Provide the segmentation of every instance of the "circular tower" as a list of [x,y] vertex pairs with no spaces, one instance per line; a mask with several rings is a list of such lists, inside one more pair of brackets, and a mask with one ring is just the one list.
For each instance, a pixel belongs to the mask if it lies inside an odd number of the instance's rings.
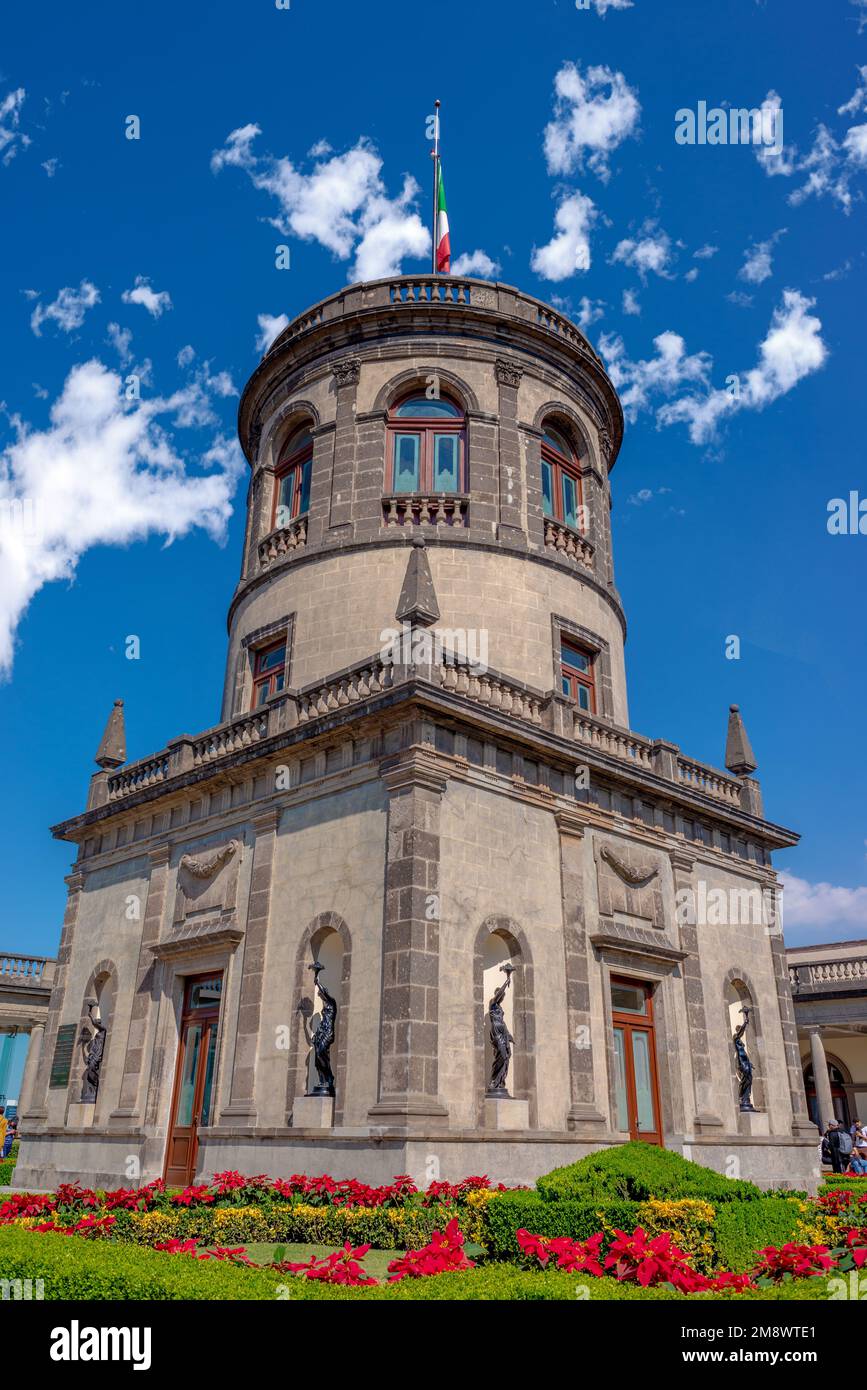
[[475,280],[405,276],[347,287],[294,319],[269,348],[244,390],[239,411],[239,435],[252,470],[241,578],[229,610],[229,647],[222,719],[231,719],[288,684],[299,690],[369,657],[395,622],[411,542],[424,538],[442,628],[474,635],[490,669],[534,688],[570,692],[588,712],[628,726],[623,650],[625,621],[613,578],[609,476],[622,436],[622,409],[601,361],[575,325],[539,301],[508,285]]

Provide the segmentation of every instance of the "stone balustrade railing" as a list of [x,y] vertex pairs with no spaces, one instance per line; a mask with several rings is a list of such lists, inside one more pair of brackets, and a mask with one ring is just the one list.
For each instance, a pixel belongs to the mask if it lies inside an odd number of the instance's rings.
[[11,982],[27,983],[32,982],[41,982],[48,972],[46,967],[55,965],[54,959],[40,956],[27,956],[8,953],[2,953],[0,957],[0,982],[7,984]]
[[701,763],[682,757],[677,747],[661,740],[652,740],[579,709],[563,696],[535,689],[467,659],[467,655],[433,644],[432,653],[416,667],[378,655],[300,690],[286,690],[259,709],[244,714],[195,737],[181,736],[160,752],[108,775],[105,800],[111,805],[191,769],[218,764],[268,738],[366,700],[414,678],[432,681],[445,691],[536,726],[662,778],[701,793],[733,809],[742,809],[742,781]]
[[454,277],[443,278],[427,276],[420,277],[404,277],[389,283],[389,303],[412,303],[433,302],[470,305],[471,301],[472,282]]
[[677,761],[677,775],[680,782],[685,783],[697,790],[729,805],[739,807],[741,803],[741,784],[737,778],[730,776],[704,764],[678,756]]
[[428,495],[403,493],[387,495],[382,498],[383,516],[383,525],[394,526],[408,524],[447,525],[466,525],[469,497],[465,494],[432,494]]
[[247,715],[220,725],[199,738],[191,740],[192,752],[192,764],[197,767],[221,759],[260,741],[268,736],[271,713],[271,706],[265,706]]
[[490,671],[483,672],[467,663],[447,660],[440,665],[432,667],[433,675],[438,678],[443,689],[454,692],[480,704],[538,725],[542,724],[542,710],[544,703],[544,696]]
[[652,744],[650,740],[599,720],[581,711],[575,711],[574,716],[574,736],[576,740],[617,758],[651,769],[653,765],[652,756]]
[[370,661],[356,665],[343,674],[299,691],[297,697],[298,724],[303,724],[339,709],[362,701],[389,689],[394,683],[394,667],[379,656]]
[[307,541],[308,519],[305,515],[271,532],[259,542],[258,551],[260,567],[265,568],[284,556],[306,546]]
[[814,962],[789,966],[789,977],[791,986],[794,992],[821,989],[845,988],[846,986],[861,987],[867,980],[867,957]]
[[592,542],[579,532],[564,524],[546,518],[544,529],[544,542],[546,548],[562,554],[587,568],[592,568],[594,549]]
[[164,750],[160,753],[130,764],[115,773],[109,775],[107,783],[107,800],[112,802],[165,781],[170,774],[171,759],[168,750]]

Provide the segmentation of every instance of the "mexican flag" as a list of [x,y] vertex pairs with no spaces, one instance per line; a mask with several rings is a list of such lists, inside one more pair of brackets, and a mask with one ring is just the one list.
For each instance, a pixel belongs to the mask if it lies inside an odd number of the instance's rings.
[[443,181],[441,161],[437,161],[436,225],[435,229],[436,269],[438,273],[448,274],[450,270],[450,248],[449,227]]

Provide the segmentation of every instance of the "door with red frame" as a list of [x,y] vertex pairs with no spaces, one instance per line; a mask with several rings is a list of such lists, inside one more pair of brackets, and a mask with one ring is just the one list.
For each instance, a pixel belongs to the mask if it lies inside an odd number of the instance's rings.
[[613,976],[610,983],[614,1040],[616,1125],[619,1130],[628,1132],[631,1138],[662,1146],[663,1141],[656,1056],[653,1010],[653,987],[643,982]]
[[195,1174],[200,1131],[211,1123],[219,1016],[223,980],[221,971],[205,975],[191,977],[186,981],[175,1082],[173,1090],[171,1120],[167,1145],[164,1179],[168,1186],[188,1186]]

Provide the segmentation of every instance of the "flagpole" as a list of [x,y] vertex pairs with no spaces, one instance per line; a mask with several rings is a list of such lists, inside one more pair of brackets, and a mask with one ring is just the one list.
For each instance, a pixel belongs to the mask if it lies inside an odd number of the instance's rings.
[[439,117],[440,101],[436,99],[434,120],[433,183],[432,234],[432,274],[437,275],[437,266],[436,262],[437,254],[438,208],[439,126]]

